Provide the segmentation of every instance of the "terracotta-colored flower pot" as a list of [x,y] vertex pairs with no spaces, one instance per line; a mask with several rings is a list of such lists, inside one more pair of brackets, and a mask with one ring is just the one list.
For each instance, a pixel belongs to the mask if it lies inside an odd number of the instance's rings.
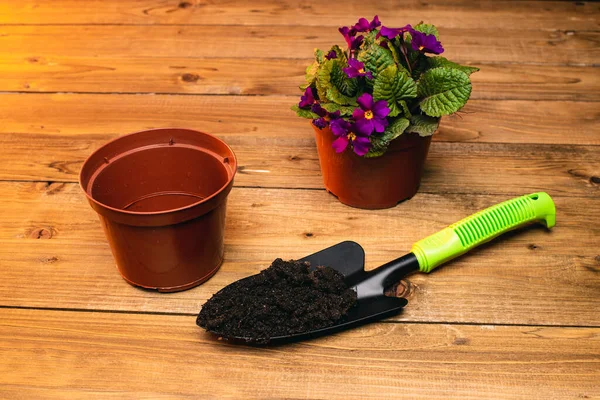
[[222,264],[224,247],[223,243],[226,203],[236,170],[236,159],[232,150],[222,141],[208,134],[185,129],[157,129],[122,136],[106,144],[96,151],[85,161],[80,174],[80,183],[93,209],[98,213],[119,270],[124,279],[134,285],[166,292],[184,290],[200,284],[212,276]]
[[320,129],[311,124],[315,130],[317,146],[322,174],[326,190],[334,195],[343,203],[353,207],[369,209],[378,209],[394,207],[397,203],[415,195],[419,186],[432,136],[422,137],[413,133],[402,135],[391,143],[389,149],[383,156],[375,158],[367,158],[358,156],[350,149],[338,154],[332,147],[332,143],[336,138],[329,128]]

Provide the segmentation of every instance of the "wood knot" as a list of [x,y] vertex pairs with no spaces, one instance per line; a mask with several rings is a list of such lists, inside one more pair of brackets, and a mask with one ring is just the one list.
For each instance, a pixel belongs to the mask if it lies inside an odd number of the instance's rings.
[[590,177],[590,182],[596,184],[600,184],[600,177],[595,176],[591,176],[593,177]]
[[44,264],[51,264],[57,262],[59,259],[57,257],[53,256],[51,257],[43,257],[39,258],[39,261]]
[[50,181],[46,183],[45,190],[45,194],[48,195],[53,195],[62,191],[66,186],[66,184],[61,182],[54,182]]
[[183,1],[178,4],[178,8],[185,9],[189,8],[193,6],[194,5],[186,1]]
[[400,282],[396,283],[389,288],[385,290],[385,295],[392,297],[400,297],[408,299],[408,298],[413,296],[415,289],[414,285],[410,281],[406,280],[401,280]]
[[291,161],[296,161],[301,159],[300,157],[295,155],[292,155],[288,157],[288,160]]
[[313,237],[314,235],[314,234],[310,232],[306,232],[305,234],[304,232],[304,236],[308,238]]
[[529,244],[527,247],[529,248],[527,249],[534,250],[535,250],[539,248],[537,245],[533,244]]
[[453,344],[456,345],[467,345],[470,343],[470,339],[461,337],[458,337],[454,339]]
[[48,229],[44,228],[36,228],[30,233],[29,237],[33,239],[51,239],[53,235],[52,231]]
[[197,74],[191,73],[184,73],[186,74],[182,74],[181,79],[185,82],[192,83],[196,82],[202,78]]

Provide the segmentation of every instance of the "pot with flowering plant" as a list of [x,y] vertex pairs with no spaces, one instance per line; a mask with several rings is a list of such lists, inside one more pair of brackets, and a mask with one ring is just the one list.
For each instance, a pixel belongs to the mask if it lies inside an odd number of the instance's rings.
[[471,94],[470,74],[479,70],[474,67],[460,65],[439,56],[444,50],[440,42],[437,29],[432,25],[421,23],[400,28],[382,26],[376,15],[371,22],[362,17],[354,26],[338,28],[347,43],[346,51],[335,44],[327,53],[317,49],[314,54],[316,59],[306,70],[306,83],[300,87],[304,92],[299,103],[292,107],[298,116],[312,120],[325,187],[343,203],[360,208],[386,208],[395,206],[398,202],[411,197],[417,192],[432,135],[437,130],[441,116],[455,113],[465,105]]

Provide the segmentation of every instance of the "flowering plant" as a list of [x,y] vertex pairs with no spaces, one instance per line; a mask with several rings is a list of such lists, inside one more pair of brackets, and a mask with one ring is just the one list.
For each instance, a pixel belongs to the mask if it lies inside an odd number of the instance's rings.
[[438,127],[441,116],[454,113],[465,105],[470,96],[471,90],[470,74],[479,68],[459,65],[440,56],[428,56],[427,54],[439,55],[444,51],[436,28],[432,25],[421,23],[400,28],[389,28],[382,25],[376,15],[371,22],[362,17],[354,26],[338,28],[347,43],[346,51],[335,44],[327,53],[315,49],[315,61],[306,68],[306,83],[300,87],[304,92],[299,103],[291,108],[301,117],[311,119],[313,124],[321,129],[329,126],[336,139],[333,143],[334,150],[341,153],[350,146],[359,156],[376,157],[383,155],[391,142],[405,132],[413,132],[423,136],[432,135]]

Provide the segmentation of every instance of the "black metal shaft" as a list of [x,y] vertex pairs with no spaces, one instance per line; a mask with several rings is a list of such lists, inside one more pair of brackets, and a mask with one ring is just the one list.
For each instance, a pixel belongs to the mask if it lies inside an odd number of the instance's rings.
[[405,276],[419,269],[418,261],[416,257],[413,252],[391,261],[371,271],[361,277],[361,280],[350,284],[356,288],[358,299],[384,295],[383,294],[384,289],[389,286],[398,281]]

